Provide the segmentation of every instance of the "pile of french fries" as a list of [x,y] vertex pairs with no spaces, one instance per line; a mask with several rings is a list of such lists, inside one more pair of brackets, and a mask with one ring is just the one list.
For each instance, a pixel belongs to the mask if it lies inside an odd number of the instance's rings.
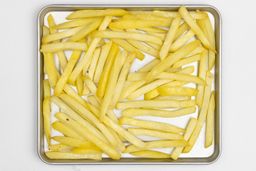
[[[41,49],[44,59],[44,73],[43,90],[44,94],[43,107],[44,133],[47,143],[46,156],[52,159],[86,159],[101,160],[104,155],[116,160],[120,159],[124,153],[141,158],[169,158],[175,160],[183,153],[189,153],[193,147],[205,123],[206,124],[205,139],[205,149],[213,144],[215,99],[214,94],[214,68],[216,52],[214,30],[207,13],[203,11],[189,11],[182,5],[177,11],[129,11],[122,9],[88,10],[75,11],[66,16],[67,21],[62,23],[56,23],[52,15],[48,15],[47,22],[43,28],[43,32]],[[191,116],[185,128],[164,122],[149,120],[145,117],[175,118],[195,113],[198,112],[197,119]],[[132,65],[142,62],[147,55],[154,58],[135,72],[131,71]],[[155,140],[150,141],[142,140],[142,136],[150,137]],[[171,149],[170,154],[157,149]],[[53,112],[54,105],[59,108],[58,112]],[[57,131],[59,136],[52,136]]]

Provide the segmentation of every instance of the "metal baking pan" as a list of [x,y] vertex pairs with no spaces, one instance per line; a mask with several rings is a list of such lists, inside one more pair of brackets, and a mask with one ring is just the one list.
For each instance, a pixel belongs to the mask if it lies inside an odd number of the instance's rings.
[[[105,4],[97,5],[90,5],[85,4],[81,5],[49,5],[45,7],[39,12],[38,19],[38,30],[37,35],[38,41],[38,45],[37,49],[38,53],[37,60],[38,69],[37,82],[38,86],[37,93],[38,98],[37,109],[37,120],[38,124],[37,145],[38,155],[42,161],[48,164],[115,164],[180,164],[208,164],[212,163],[218,159],[220,155],[221,151],[221,17],[219,11],[215,7],[208,5],[175,4],[175,5],[170,4],[152,5],[142,4],[144,5],[117,5],[119,4],[111,5],[103,5]],[[50,12],[54,12],[71,11],[85,9],[94,9],[117,8],[121,8],[129,10],[166,10],[170,11],[177,10],[180,5],[184,5],[190,10],[199,10],[206,11],[211,14],[214,21],[217,55],[216,53],[215,76],[216,106],[215,115],[215,129],[214,146],[212,152],[207,156],[196,156],[182,157],[175,161],[171,159],[156,159],[134,158],[123,158],[117,161],[104,157],[102,161],[84,160],[54,160],[47,158],[44,152],[45,143],[44,139],[43,130],[42,107],[43,95],[42,82],[44,77],[43,70],[44,65],[43,62],[43,57],[40,51],[42,32],[42,28],[46,14]]]

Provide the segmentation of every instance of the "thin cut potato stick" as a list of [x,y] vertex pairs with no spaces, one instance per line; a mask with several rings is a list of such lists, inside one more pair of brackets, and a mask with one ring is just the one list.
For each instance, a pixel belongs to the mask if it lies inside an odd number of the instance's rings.
[[73,51],[73,52],[70,58],[66,67],[58,81],[55,87],[54,92],[55,95],[59,95],[62,91],[64,87],[68,80],[69,76],[71,73],[75,65],[79,59],[81,54],[81,51]]
[[49,151],[54,152],[67,152],[71,150],[72,148],[72,147],[61,144],[52,144],[48,146]]
[[178,68],[183,66],[184,65],[198,61],[201,59],[201,55],[199,54],[195,55],[194,55],[180,60],[176,62],[173,66],[174,68]]
[[150,33],[166,33],[166,31],[165,30],[153,27],[148,27],[144,28],[140,28],[140,30]]
[[51,109],[50,98],[45,98],[43,101],[43,118],[44,128],[44,132],[48,145],[52,144],[51,143],[51,138],[50,140],[51,134]]
[[147,82],[144,80],[139,80],[141,81],[137,81],[132,83],[127,87],[124,87],[124,88],[121,94],[120,100],[123,99],[127,98],[127,96],[139,88]]
[[51,96],[51,91],[50,84],[48,79],[44,80],[43,79],[43,84],[44,98],[52,97]]
[[184,58],[190,57],[194,55],[200,54],[206,49],[201,45],[199,46],[192,51],[186,56]]
[[155,66],[161,61],[158,59],[154,59],[148,63],[138,70],[138,72],[147,72],[154,68],[154,66]]
[[78,42],[63,42],[59,43],[55,43],[47,44],[43,44],[41,48],[41,52],[48,53],[54,53],[59,51],[68,50],[78,50],[83,51],[87,50],[87,45],[86,43]]
[[69,152],[56,152],[48,151],[50,152],[45,152],[45,154],[48,158],[53,159],[89,159],[98,160],[102,160],[102,158],[101,153],[95,153],[81,154],[77,154]]
[[79,95],[82,95],[84,85],[83,81],[82,74],[80,74],[75,83],[76,88]]
[[153,15],[152,11],[151,13],[145,14],[146,13],[142,14],[127,14],[123,16],[122,15],[122,19],[127,20],[137,20],[139,19],[149,21],[159,21],[167,23],[168,23],[170,24],[166,26],[168,27],[171,23],[170,20],[172,20],[172,19],[164,17],[161,17]]
[[165,38],[165,40],[160,50],[159,55],[161,60],[165,58],[168,54],[169,50],[172,45],[174,38],[176,32],[179,26],[181,19],[178,15],[173,21],[167,34]]
[[76,11],[72,13],[66,17],[69,21],[71,19],[82,18],[99,17],[106,16],[122,16],[128,13],[126,12],[128,11],[126,11],[122,9],[107,9],[103,10],[82,10]]
[[[84,72],[86,72],[90,64],[92,56],[93,53],[101,39],[99,38],[95,38],[97,39],[93,39],[88,49],[74,69],[69,78],[69,82],[73,83],[73,81],[74,83],[81,71],[84,70]],[[107,27],[112,18],[113,17],[105,17],[101,24],[99,28],[99,30],[105,30]]]
[[142,80],[147,76],[148,72],[132,72],[131,74],[130,72],[127,78],[127,81],[132,81],[130,82],[138,81]]
[[106,60],[110,51],[112,45],[112,41],[111,41],[109,42],[108,42],[104,45],[102,46],[100,55],[98,61],[95,71],[94,76],[94,82],[97,83],[99,82],[101,74],[102,74],[103,68],[106,62]]
[[156,100],[189,100],[192,98],[189,96],[159,96],[154,99]]
[[120,155],[110,144],[103,141],[96,136],[89,126],[90,125],[81,125],[77,122],[71,118],[67,115],[63,113],[57,113],[55,116],[61,121],[73,128],[73,129],[86,139],[87,139],[94,144],[109,156],[113,159],[120,159]]
[[139,100],[137,101],[133,101],[121,102],[117,104],[117,108],[119,109],[136,108],[173,108],[186,107],[190,107],[195,105],[195,101],[193,100],[178,101],[176,100]]
[[171,45],[170,50],[171,52],[175,52],[176,50],[180,48],[184,45],[191,39],[193,38],[195,34],[194,33],[192,30],[189,30],[189,31],[184,34],[184,35],[180,37]]
[[157,57],[158,57],[158,51],[151,47],[145,43],[140,41],[134,40],[127,40],[128,42],[139,50],[152,56]]
[[92,60],[88,70],[87,76],[92,80],[94,80],[94,76],[98,60],[101,52],[101,48],[96,48],[93,54]]
[[[191,118],[188,123],[186,127],[186,129],[184,135],[184,140],[186,140],[187,141],[190,137],[196,125],[197,121],[195,118]],[[180,154],[181,154],[184,147],[177,147],[172,151],[171,156],[171,158],[175,160],[177,160]]]
[[52,53],[44,53],[44,64],[45,72],[48,76],[49,82],[51,87],[55,87],[56,83],[58,79],[59,75],[58,71],[55,65],[54,57]]
[[84,139],[78,139],[70,137],[64,136],[55,136],[50,139],[54,139],[53,140],[65,145],[73,147],[89,147],[94,146],[91,142],[87,141],[83,138]]
[[215,103],[215,99],[214,92],[211,93],[211,94],[208,110],[206,121],[205,143],[205,146],[206,148],[212,145],[213,141],[214,131],[214,119]]
[[189,27],[185,22],[181,24],[177,30],[175,35],[174,40],[176,40],[182,35],[189,30]]
[[179,140],[183,139],[183,136],[179,134],[173,133],[164,132],[160,131],[157,131],[149,129],[133,128],[128,128],[128,131],[134,134],[134,135],[141,136],[139,135],[148,136],[155,137],[157,138],[169,140]]
[[[157,10],[153,11],[153,14],[157,16],[164,17],[169,17],[167,18],[171,17],[173,18],[177,16],[178,14],[178,12],[168,11],[160,11]],[[207,17],[207,14],[205,13],[194,11],[190,11],[189,14],[195,19],[203,19]]]
[[155,148],[165,148],[178,147],[182,147],[186,145],[186,141],[182,140],[157,140],[153,141],[145,142],[145,146],[143,148],[134,146],[135,145],[130,145],[126,148],[124,152],[127,153],[129,153],[137,151],[150,149]]
[[83,96],[85,96],[89,94],[90,92],[90,91],[86,84],[84,84],[82,95]]
[[73,20],[58,24],[54,26],[53,27],[53,28],[58,29],[69,29],[71,28],[83,26],[95,21],[96,20],[100,18],[86,18],[84,19],[79,19]]
[[162,44],[162,40],[155,36],[148,35],[146,34],[130,32],[114,31],[97,31],[99,32],[94,32],[93,36],[95,37],[104,38],[117,38],[121,39],[136,40],[142,41],[149,42],[161,45]]
[[64,135],[64,136],[74,138],[81,140],[85,139],[82,137],[69,127],[58,121],[54,121],[56,122],[52,123],[52,127],[56,130]]
[[85,78],[84,82],[85,82],[86,85],[91,93],[96,94],[97,88],[93,81],[89,78]]
[[215,51],[215,48],[211,45],[209,41],[201,29],[196,22],[191,16],[187,10],[184,6],[183,6],[179,8],[179,13],[185,21],[191,28],[196,35],[201,41],[203,45],[207,48],[212,50]]
[[158,88],[158,91],[161,96],[193,96],[197,95],[198,91],[198,90],[194,88],[184,87],[160,87],[162,88]]
[[150,109],[127,109],[122,111],[122,116],[127,117],[144,116],[154,116],[168,118],[182,116],[190,114],[195,112],[196,111],[196,107],[186,107],[188,108],[183,108],[175,110],[168,110]]
[[162,152],[150,150],[143,150],[139,151],[131,152],[130,154],[137,157],[149,158],[153,158],[155,159],[160,158],[158,159],[168,158],[170,157],[169,154],[164,153]]
[[212,83],[213,79],[213,75],[209,72],[207,72],[206,79],[206,84],[207,82],[204,92],[204,94],[202,106],[199,113],[198,120],[198,121],[194,130],[190,138],[189,139],[187,144],[183,151],[185,153],[189,152],[193,147],[200,133],[207,116],[207,113],[210,99],[211,93]]
[[154,89],[144,94],[144,98],[145,100],[149,100],[153,99],[158,96],[159,96],[159,93],[157,89],[158,88]]
[[71,152],[75,154],[88,154],[88,153],[90,154],[93,153],[91,154],[96,153],[102,153],[102,151],[101,150],[91,149],[86,148],[82,147],[76,147],[72,149]]
[[183,133],[184,131],[184,129],[177,126],[165,123],[152,121],[143,120],[130,118],[128,117],[123,117],[119,119],[120,123],[120,124],[125,125],[136,126],[136,127],[149,129],[162,131],[166,132],[177,133]]
[[145,143],[136,137],[121,126],[119,124],[115,123],[107,117],[105,117],[103,121],[107,126],[111,128],[115,131],[122,137],[124,138],[132,144],[134,144],[136,146],[140,147],[144,147],[145,145]]

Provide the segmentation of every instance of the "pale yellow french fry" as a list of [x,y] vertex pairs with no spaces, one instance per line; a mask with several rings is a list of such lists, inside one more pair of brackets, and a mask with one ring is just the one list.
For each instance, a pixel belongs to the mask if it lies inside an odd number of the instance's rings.
[[211,93],[212,83],[213,79],[213,75],[209,72],[207,72],[206,79],[206,88],[205,86],[203,101],[202,106],[199,112],[198,121],[194,130],[190,138],[189,139],[187,144],[183,151],[184,152],[189,152],[193,147],[200,133],[204,123],[206,119],[208,109]]
[[194,33],[192,30],[189,30],[189,31],[184,34],[184,35],[180,37],[171,45],[170,50],[171,52],[175,52],[176,50],[180,48],[184,45],[190,40],[194,37],[195,34]]
[[[188,123],[186,127],[186,129],[184,135],[184,140],[186,140],[187,141],[190,137],[196,125],[197,121],[195,118],[191,118]],[[185,148],[183,147],[177,147],[172,151],[171,156],[171,158],[175,160],[177,160],[179,156],[182,152],[182,150]]]
[[215,104],[215,99],[214,92],[212,92],[211,95],[208,109],[207,114],[206,123],[205,142],[205,146],[206,148],[212,145],[213,141],[214,131],[214,120]]
[[96,20],[101,18],[99,17],[95,18],[90,18],[78,19],[65,22],[55,25],[53,28],[58,29],[69,29],[71,28],[83,26],[95,21]]
[[97,83],[99,82],[101,74],[102,74],[103,69],[106,62],[106,60],[110,51],[112,45],[112,41],[111,41],[109,42],[108,42],[104,45],[102,46],[100,55],[98,61],[95,71],[94,78],[94,82]]
[[199,46],[192,51],[190,52],[192,53],[190,53],[184,58],[193,56],[199,54],[200,54],[206,49],[201,45]]
[[125,149],[125,144],[123,142],[123,138],[118,135],[111,127],[107,127],[109,130],[114,136],[117,142],[118,143],[117,148],[120,152],[123,152]]
[[113,145],[113,146],[117,145],[117,141],[116,143],[115,139],[111,133],[106,129],[105,125],[101,123],[98,119],[99,118],[96,118],[94,114],[93,114],[87,109],[82,105],[71,97],[67,95],[63,94],[62,93],[59,97],[78,113],[83,118],[87,120],[97,127],[107,139],[109,143]]
[[165,148],[178,147],[182,147],[186,145],[186,141],[182,140],[157,140],[153,141],[145,142],[145,146],[143,148],[134,146],[135,145],[130,145],[126,148],[124,152],[127,153],[129,153],[137,151],[150,149],[155,148]]
[[189,96],[159,96],[154,99],[156,100],[189,100],[192,98]]
[[[168,11],[157,11],[157,10],[153,12],[154,14],[154,15],[162,17],[171,17],[173,18],[177,16],[178,14],[178,12]],[[203,19],[207,17],[207,14],[205,13],[194,11],[190,11],[189,13],[193,18],[194,19]]]
[[84,84],[82,95],[83,96],[85,96],[89,94],[90,92],[90,91],[86,84]]
[[68,146],[75,147],[83,147],[94,146],[91,142],[84,140],[74,138],[70,137],[62,136],[55,136],[50,138],[53,139],[55,141]]
[[199,54],[195,55],[194,55],[180,60],[176,62],[173,66],[174,68],[178,68],[183,66],[184,65],[185,65],[195,62],[199,61],[201,59],[201,55]]
[[[142,14],[143,13],[137,14],[127,14],[123,16],[122,15],[122,19],[127,20],[139,20],[137,19],[148,21],[158,21],[163,22],[167,25],[165,26],[169,26],[171,23],[172,18],[169,18],[157,16],[153,15],[152,11],[151,13],[147,13],[146,15],[146,13]],[[161,25],[156,25],[159,26],[163,26]],[[166,24],[169,23],[169,25]],[[163,24],[162,22],[161,24]]]
[[148,27],[144,28],[140,28],[140,30],[150,33],[166,33],[166,31],[165,30],[153,27]]
[[[165,40],[166,36],[166,34],[160,33],[152,33],[147,35],[151,35],[156,37],[163,41]],[[140,31],[136,29],[127,29],[128,33],[130,31],[131,32],[135,32],[140,33]]]
[[[94,39],[93,39],[89,46],[89,47],[85,54],[84,54],[79,62],[74,69],[69,78],[69,80],[71,83],[75,82],[75,81],[82,70],[84,70],[84,76],[90,64],[92,57],[92,55],[98,44],[101,40],[100,38],[96,38]],[[111,16],[106,16],[102,22],[99,28],[99,30],[105,30],[110,22],[111,22],[112,18]]]
[[119,124],[115,123],[110,119],[107,117],[105,117],[103,121],[107,126],[111,128],[122,137],[128,141],[132,144],[134,144],[136,146],[140,147],[144,147],[145,145],[145,143],[126,130],[121,126]]
[[101,48],[96,48],[93,54],[92,60],[88,70],[87,76],[92,80],[94,80],[94,76],[98,60],[101,52]]
[[176,133],[183,133],[184,131],[184,129],[177,126],[165,123],[152,121],[143,120],[130,118],[128,117],[121,117],[119,121],[120,121],[120,124],[125,125],[135,126],[141,128],[156,130],[167,132]]
[[116,38],[112,39],[112,41],[127,51],[133,53],[135,53],[137,58],[141,60],[145,59],[144,58],[144,54],[142,53],[135,47],[125,40],[123,39],[114,39]]
[[149,129],[133,128],[128,128],[128,131],[135,135],[139,136],[143,135],[144,136],[156,137],[157,138],[169,140],[179,140],[183,139],[183,136],[179,134],[173,133],[164,132],[160,131],[157,131]]
[[147,76],[148,72],[132,72],[131,74],[130,72],[127,78],[127,81],[132,81],[130,82],[138,81],[142,80]]
[[[201,54],[200,58],[199,69],[199,74],[198,72],[199,78],[200,78],[204,80],[205,80],[206,76],[206,72],[208,71],[208,52],[206,50]],[[196,96],[196,101],[200,108],[201,106],[203,101],[204,87],[203,85],[198,85],[198,92],[199,90],[197,97]]]
[[154,59],[148,63],[138,70],[138,72],[147,72],[154,68],[154,66],[156,66],[159,62],[160,64],[160,60],[158,59]]
[[51,115],[51,109],[50,98],[45,98],[43,101],[43,120],[44,130],[44,134],[46,138],[48,145],[52,144],[51,143],[51,117],[50,119]]
[[77,154],[69,152],[54,152],[48,151],[50,152],[45,152],[45,154],[48,158],[53,159],[87,159],[98,160],[102,160],[102,154],[100,153],[91,153],[81,154]]
[[176,32],[178,28],[181,21],[181,19],[178,15],[173,21],[166,36],[163,44],[160,50],[159,55],[161,60],[163,60],[168,54],[169,50],[172,45],[175,35]]
[[117,45],[113,43],[108,56],[105,64],[101,75],[100,78],[98,85],[97,94],[96,92],[97,96],[97,97],[102,98],[104,97],[106,87],[107,83],[111,68],[115,60],[115,58],[119,50],[118,46]]
[[156,78],[161,79],[168,79],[180,81],[187,82],[192,82],[197,84],[204,85],[205,83],[206,82],[202,79],[196,76],[188,74],[178,73],[171,73],[164,72],[160,73],[157,77],[156,75]]
[[83,137],[82,137],[69,127],[58,121],[54,121],[56,122],[52,123],[52,127],[56,130],[64,135],[64,136],[73,138],[81,140],[84,140]]
[[90,125],[81,125],[77,122],[71,118],[67,115],[63,113],[57,113],[55,116],[61,121],[73,128],[82,136],[86,139],[87,139],[94,144],[109,156],[113,159],[118,160],[116,159],[120,159],[120,155],[110,144],[103,141],[94,134],[94,133],[89,126]]
[[155,74],[156,75],[161,72],[165,70],[174,64],[175,62],[189,54],[192,51],[197,47],[200,45],[200,41],[196,40],[184,46],[178,50],[174,53],[169,55],[152,69],[148,76],[148,79],[152,78]]
[[90,148],[80,147],[76,147],[71,150],[73,152],[71,153],[80,154],[95,153],[101,153],[102,152],[99,148],[95,147],[97,148]]
[[82,95],[84,84],[83,80],[82,76],[83,78],[82,74],[80,74],[75,83],[76,88],[79,95]]
[[197,95],[198,91],[198,90],[194,88],[184,87],[160,87],[162,88],[158,88],[158,91],[161,96],[193,96]]
[[[42,31],[43,29],[43,34],[42,32],[43,36],[45,36],[50,34],[50,32],[48,27],[44,25]],[[42,44],[43,44],[43,43],[42,42]]]
[[115,89],[115,92],[113,96],[111,105],[115,107],[116,104],[119,100],[121,95],[122,89],[123,91],[124,84],[126,80],[128,74],[133,61],[135,57],[135,54],[128,54],[127,58],[128,58],[124,65],[123,66],[120,73]]
[[78,50],[83,51],[87,50],[87,45],[86,43],[78,42],[63,42],[59,43],[55,43],[47,44],[43,44],[41,48],[41,52],[48,53],[54,53],[59,51],[68,50]]
[[60,32],[56,32],[52,34],[47,35],[42,38],[42,42],[46,44],[47,43],[49,43],[55,41],[59,41],[63,39],[68,38],[74,35],[79,32],[82,28],[83,27],[77,27],[75,28],[74,28]]
[[48,146],[49,151],[54,152],[69,152],[72,148],[72,147],[61,144],[52,144]]
[[95,17],[112,16],[122,16],[128,13],[126,12],[128,11],[126,11],[122,9],[107,9],[103,10],[82,10],[76,11],[68,15],[66,18],[70,20],[70,19],[85,18]]
[[196,22],[192,17],[184,6],[180,7],[178,11],[179,11],[179,13],[185,21],[190,27],[198,38],[200,39],[202,43],[205,47],[214,51],[215,51],[215,48],[211,45],[209,41],[201,29]]
[[51,101],[55,104],[64,112],[73,119],[78,122],[81,126],[89,128],[92,133],[99,139],[104,142],[107,143],[107,141],[105,137],[103,136],[101,132],[90,123],[86,120],[84,119],[72,109],[65,103],[57,97],[56,96],[52,96],[51,99]]
[[118,78],[121,68],[124,62],[127,57],[127,52],[123,51],[124,52],[119,52],[119,53],[115,59],[114,63],[113,64],[112,70],[110,71],[109,78],[105,92],[105,94],[102,101],[100,112],[100,119],[102,122],[104,118],[107,111],[108,111],[109,107],[111,104],[111,99],[112,99],[114,94],[114,90],[115,90]]
[[156,80],[154,81],[144,85],[129,95],[127,98],[131,100],[134,99],[135,99],[154,89],[160,86],[169,82],[171,81],[169,80]]
[[120,100],[123,99],[128,98],[126,97],[130,95],[128,94],[130,94],[145,84],[147,82],[144,80],[139,80],[141,81],[137,81],[130,84],[129,86],[125,87],[124,88],[121,94]]
[[189,30],[189,27],[185,22],[181,24],[177,30],[175,35],[174,40],[176,40],[182,35]]
[[178,81],[172,81],[170,82],[159,87],[159,88],[166,87],[177,87],[182,86],[186,84],[186,82]]
[[144,42],[147,44],[151,47],[154,48],[154,49],[159,51],[161,47],[162,46],[154,43],[148,42]]
[[97,88],[93,81],[89,78],[85,78],[84,82],[85,82],[86,85],[91,93],[96,94]]
[[127,117],[144,116],[154,116],[168,118],[182,116],[190,114],[195,112],[196,111],[196,107],[186,107],[188,108],[183,108],[175,110],[168,110],[150,109],[127,109],[122,111],[122,116]]
[[149,42],[161,45],[162,44],[162,40],[155,36],[153,36],[141,33],[128,32],[118,31],[97,31],[99,32],[94,32],[93,36],[95,37],[104,38],[117,38],[121,39],[136,40],[142,41]]
[[58,81],[55,87],[54,92],[55,95],[59,95],[63,90],[64,87],[67,82],[70,75],[72,71],[80,57],[81,53],[81,51],[73,51],[73,52],[64,71]]
[[157,89],[154,89],[144,94],[144,98],[145,100],[149,100],[153,99],[158,96],[159,96],[159,93]]
[[149,158],[158,159],[168,158],[170,157],[169,154],[164,153],[162,152],[150,150],[143,150],[139,151],[131,152],[130,154],[137,157]]
[[52,53],[44,53],[44,64],[45,72],[48,76],[49,82],[51,87],[55,87],[56,83],[58,79],[59,75],[58,71],[55,65],[54,57]]
[[48,79],[44,80],[43,79],[43,84],[44,98],[52,97],[51,96],[51,91],[50,84]]
[[145,43],[140,41],[134,40],[127,40],[128,42],[139,50],[152,56],[157,57],[159,56],[158,53],[159,52]]
[[69,38],[69,41],[78,41],[84,38],[89,34],[95,30],[99,27],[102,21],[102,19],[97,19],[99,20],[94,20],[94,21],[84,26],[78,31]]

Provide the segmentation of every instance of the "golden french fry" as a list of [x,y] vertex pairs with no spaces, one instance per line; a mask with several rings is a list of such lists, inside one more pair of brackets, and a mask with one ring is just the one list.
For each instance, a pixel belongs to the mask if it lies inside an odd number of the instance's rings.
[[48,145],[48,147],[49,151],[54,152],[69,152],[72,148],[72,147],[61,144],[50,144],[52,145]]
[[160,122],[158,122],[143,120],[136,119],[125,117],[123,117],[119,119],[120,123],[120,124],[125,125],[135,126],[137,127],[149,129],[162,131],[167,132],[176,133],[180,133],[184,132],[184,129],[181,128],[174,125],[169,124]]
[[72,149],[72,153],[79,154],[95,153],[101,153],[102,152],[99,148],[95,147],[97,148],[90,148],[80,147],[76,147]]
[[180,37],[171,45],[170,50],[172,52],[174,52],[186,44],[189,40],[193,38],[195,34],[194,33],[192,30],[189,30],[189,31],[184,34],[184,35]]
[[81,140],[83,140],[83,137],[82,137],[69,127],[58,121],[54,121],[56,122],[52,123],[52,127],[56,130],[64,135],[64,136],[73,138]]
[[130,32],[116,31],[96,31],[98,32],[94,32],[93,36],[95,37],[104,38],[117,38],[121,39],[136,40],[142,41],[149,42],[161,45],[162,44],[162,40],[155,36],[148,35],[146,34]]
[[207,113],[206,124],[206,130],[205,134],[206,132],[205,141],[205,146],[206,148],[212,145],[213,141],[214,131],[214,119],[215,103],[215,99],[214,92],[212,92],[211,95]]
[[145,143],[126,130],[118,124],[113,122],[113,121],[106,117],[105,117],[103,121],[107,126],[111,128],[116,132],[122,137],[128,141],[132,144],[133,144],[139,147],[144,147],[145,145]]
[[161,159],[166,158],[170,158],[169,154],[164,153],[162,152],[150,150],[143,150],[139,151],[131,152],[130,154],[137,157],[150,158],[152,158],[157,159],[157,158]]
[[43,44],[41,48],[41,52],[48,53],[52,53],[65,50],[78,50],[83,51],[87,50],[87,45],[86,43],[78,42],[62,42],[60,43],[55,43],[47,44]]
[[[187,141],[190,137],[192,133],[193,132],[196,125],[197,121],[195,118],[191,118],[188,123],[186,127],[186,129],[184,135],[184,140],[186,140]],[[179,156],[182,152],[182,150],[185,148],[183,147],[177,147],[172,151],[171,156],[171,158],[175,160],[177,160]]]
[[178,68],[183,66],[184,65],[198,61],[201,59],[201,55],[197,54],[198,55],[194,55],[180,60],[176,62],[173,66],[174,68]]
[[102,48],[96,48],[93,54],[93,57],[90,65],[88,71],[87,76],[92,80],[94,80],[94,76],[98,60],[100,55],[101,49]]
[[82,147],[87,148],[92,146],[95,147],[92,143],[83,139],[83,140],[70,137],[62,136],[55,136],[50,138],[53,139],[53,140],[65,145],[72,147]]
[[75,83],[76,88],[79,95],[82,95],[84,84],[83,80],[82,76],[83,78],[82,74],[80,74]]
[[156,66],[159,62],[160,64],[160,60],[158,59],[154,59],[148,63],[138,70],[138,72],[147,72],[153,69],[155,65]]
[[101,18],[99,17],[95,18],[89,18],[79,19],[73,20],[58,24],[54,26],[53,27],[53,28],[58,29],[69,29],[71,28],[83,26],[95,21],[96,20]]
[[122,16],[128,13],[126,12],[128,11],[126,11],[122,9],[107,9],[103,10],[82,10],[76,11],[72,13],[66,17],[68,20],[72,19],[83,18],[98,17],[107,16]]
[[55,87],[57,81],[59,76],[59,73],[55,65],[54,57],[52,53],[44,53],[44,64],[45,72],[48,76],[49,82],[51,86],[51,87]]
[[54,152],[48,151],[50,152],[45,152],[45,154],[48,158],[53,159],[87,159],[98,160],[102,160],[102,154],[100,153],[91,153],[81,154],[77,154],[69,152]]
[[198,91],[198,90],[194,88],[184,87],[170,87],[164,86],[166,87],[160,87],[158,88],[158,92],[159,92],[161,96],[193,96],[197,95]]
[[144,98],[145,100],[149,100],[153,99],[158,96],[159,96],[159,93],[157,89],[154,89],[144,94]]
[[51,91],[50,84],[48,79],[44,80],[43,79],[43,84],[44,98],[52,97],[51,96]]
[[203,101],[202,106],[199,112],[198,121],[194,130],[190,138],[189,139],[187,144],[183,151],[184,152],[189,152],[191,150],[195,143],[198,137],[204,123],[206,119],[208,109],[211,93],[212,83],[213,79],[213,75],[209,72],[207,72],[206,77],[206,88],[205,86]]
[[145,116],[153,116],[169,118],[174,117],[182,116],[190,114],[195,112],[196,111],[196,107],[186,107],[188,108],[183,108],[175,110],[167,110],[149,109],[127,109],[122,111],[122,116],[125,117]]
[[43,114],[44,132],[48,145],[52,144],[51,143],[50,139],[51,135],[51,109],[50,98],[45,98],[43,101]]
[[165,40],[160,50],[159,55],[161,60],[165,58],[168,54],[169,50],[172,45],[175,35],[176,32],[178,28],[181,21],[181,19],[178,15],[173,21],[167,34],[165,38]]
[[128,128],[128,131],[135,135],[139,136],[141,135],[145,136],[149,136],[163,139],[170,140],[179,140],[183,139],[183,136],[179,134],[173,133],[164,132],[160,131],[157,131],[149,129],[133,128]]
[[120,159],[120,155],[110,144],[105,142],[98,138],[88,125],[81,125],[77,122],[65,114],[63,113],[57,113],[55,116],[61,121],[73,128],[82,136],[86,139],[87,139],[94,144],[99,148],[113,159],[118,160],[116,159]]
[[125,150],[124,152],[127,153],[135,152],[136,151],[145,150],[153,148],[165,148],[178,147],[182,147],[186,145],[186,141],[182,140],[155,140],[157,141],[153,141],[145,142],[145,146],[143,147],[137,147],[133,145],[129,145]]
[[124,88],[121,94],[120,100],[121,99],[125,99],[130,94],[139,88],[147,82],[144,80],[139,80],[141,81],[137,81],[132,83],[127,87]]

